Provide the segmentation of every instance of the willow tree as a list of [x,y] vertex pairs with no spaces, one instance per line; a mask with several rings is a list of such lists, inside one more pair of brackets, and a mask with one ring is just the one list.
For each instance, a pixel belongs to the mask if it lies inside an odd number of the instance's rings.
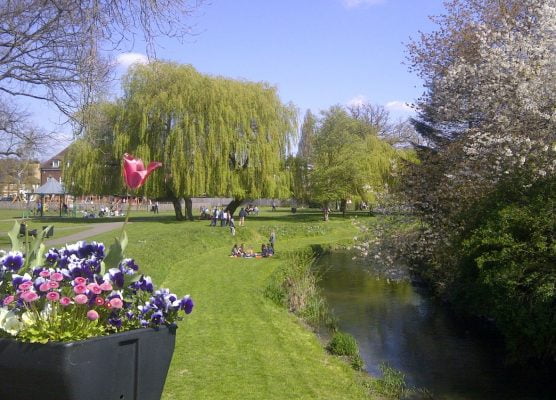
[[75,195],[81,195],[96,194],[100,195],[121,194],[125,193],[125,187],[121,178],[120,168],[121,156],[114,153],[114,128],[121,112],[120,104],[106,102],[90,105],[81,112],[87,114],[87,118],[80,118],[86,121],[82,135],[70,147],[65,156],[63,171],[64,180],[71,193]]
[[153,176],[145,186],[145,193],[151,196],[169,198],[173,202],[177,219],[184,219],[180,200],[185,199],[187,217],[192,218],[191,197],[203,195],[210,196],[227,196],[235,199],[227,207],[232,213],[244,199],[260,197],[284,197],[289,195],[289,179],[284,165],[291,137],[295,132],[296,113],[294,108],[281,103],[275,88],[265,83],[242,81],[200,74],[191,66],[157,62],[133,67],[124,80],[124,94],[121,104],[121,113],[115,128],[115,154],[131,153],[145,160],[154,160],[163,162],[164,172]]
[[378,137],[376,128],[348,114],[345,109],[339,106],[334,106],[323,113],[315,138],[315,146],[313,156],[313,169],[310,174],[310,185],[313,199],[320,201],[326,209],[330,201],[341,200],[341,209],[345,212],[347,200],[355,198],[373,203],[377,202],[379,196],[388,191],[388,186],[393,184],[396,180],[396,171],[402,159],[407,158],[406,152],[397,149]]

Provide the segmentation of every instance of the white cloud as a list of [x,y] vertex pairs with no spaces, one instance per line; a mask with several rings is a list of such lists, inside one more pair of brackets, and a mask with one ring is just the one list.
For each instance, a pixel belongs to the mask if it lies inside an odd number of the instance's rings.
[[123,53],[117,56],[116,60],[118,65],[126,69],[133,64],[137,63],[142,64],[148,64],[148,59],[146,55],[139,53],[127,52],[129,53]]
[[358,95],[354,97],[347,102],[347,105],[353,107],[360,106],[369,102],[366,96],[362,95]]
[[364,6],[375,5],[380,4],[385,2],[385,0],[342,0],[343,3],[346,8],[350,9],[359,7]]
[[386,108],[391,111],[413,112],[414,112],[414,109],[405,102],[395,100],[387,103],[386,102],[385,108]]

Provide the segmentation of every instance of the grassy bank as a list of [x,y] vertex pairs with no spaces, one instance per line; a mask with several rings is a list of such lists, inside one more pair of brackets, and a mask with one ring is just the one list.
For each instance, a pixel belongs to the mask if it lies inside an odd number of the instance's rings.
[[[182,223],[173,221],[171,217],[145,218],[130,225],[128,229],[130,240],[128,252],[162,286],[170,287],[178,294],[191,294],[197,304],[193,313],[181,323],[178,335],[176,349],[163,398],[168,400],[193,399],[361,399],[368,398],[363,387],[357,383],[357,373],[347,364],[327,353],[314,334],[284,309],[263,296],[263,290],[270,276],[282,262],[280,253],[314,245],[350,241],[356,232],[349,220],[337,217],[327,223],[321,222],[319,213],[300,213],[295,215],[285,212],[264,212],[258,217],[248,218],[245,228],[238,228],[237,237],[232,237],[226,228],[210,228],[207,220]],[[267,241],[270,228],[277,232],[277,255],[270,259],[237,259],[227,257],[233,243],[244,243],[258,250],[263,242]],[[108,243],[113,238],[114,232],[94,238]]]

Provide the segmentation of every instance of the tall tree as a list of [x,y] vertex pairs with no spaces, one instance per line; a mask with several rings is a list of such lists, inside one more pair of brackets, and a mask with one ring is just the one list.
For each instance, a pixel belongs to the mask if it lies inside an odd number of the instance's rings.
[[282,104],[274,88],[265,83],[253,83],[203,75],[190,66],[157,62],[135,67],[130,71],[124,82],[124,96],[121,102],[121,111],[115,129],[115,154],[131,153],[146,160],[154,160],[163,162],[164,173],[153,176],[143,188],[151,196],[171,198],[173,202],[177,219],[183,219],[181,199],[185,197],[187,217],[192,218],[190,198],[194,196],[229,196],[235,199],[228,207],[232,213],[245,197],[284,197],[289,195],[289,177],[284,165],[291,136],[295,134],[296,111],[293,107]]
[[301,129],[300,141],[299,142],[297,155],[309,163],[313,152],[314,144],[314,140],[316,132],[316,127],[317,121],[315,117],[312,113],[310,109],[308,109],[305,114]]
[[372,126],[352,116],[341,106],[334,106],[323,113],[315,139],[314,162],[313,169],[310,174],[310,186],[313,199],[320,201],[326,209],[331,201],[340,200],[344,212],[348,198],[361,199],[372,203],[376,201],[378,194],[387,190],[388,184],[392,184],[394,180],[394,171],[404,152],[397,150],[388,143],[378,137],[376,129]]
[[[105,88],[112,64],[107,55],[136,34],[142,32],[150,54],[154,52],[155,38],[161,35],[182,37],[190,31],[186,22],[193,11],[203,0],[128,0],[5,0],[0,3],[0,143],[0,155],[20,155],[21,144],[35,146],[41,143],[42,133],[36,129],[32,129],[27,114],[19,112],[15,115],[10,106],[12,97],[27,97],[51,103],[69,118],[84,117],[83,113],[75,114],[85,105],[96,101]],[[6,129],[1,121],[14,121],[14,116],[19,123],[10,123]]]

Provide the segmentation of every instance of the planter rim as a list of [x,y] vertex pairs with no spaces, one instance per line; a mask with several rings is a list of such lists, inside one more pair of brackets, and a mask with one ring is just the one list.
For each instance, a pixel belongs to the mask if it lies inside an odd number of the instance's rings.
[[151,327],[147,328],[139,328],[135,329],[111,334],[102,336],[97,336],[81,340],[64,342],[60,341],[55,341],[44,343],[36,343],[20,341],[14,338],[0,338],[0,343],[3,341],[7,341],[16,343],[27,346],[34,346],[65,347],[69,347],[83,344],[84,343],[91,343],[105,340],[123,338],[134,334],[138,334],[142,332],[147,332],[168,331],[170,335],[175,333],[178,326],[175,323],[170,325],[163,325],[155,328]]

